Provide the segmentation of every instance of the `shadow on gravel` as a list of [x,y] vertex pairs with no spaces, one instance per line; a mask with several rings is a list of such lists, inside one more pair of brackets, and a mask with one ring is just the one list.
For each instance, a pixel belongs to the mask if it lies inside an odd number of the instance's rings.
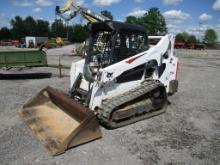
[[29,79],[42,79],[51,78],[52,74],[53,73],[24,73],[20,74],[20,73],[18,74],[0,74],[0,80],[14,80]]

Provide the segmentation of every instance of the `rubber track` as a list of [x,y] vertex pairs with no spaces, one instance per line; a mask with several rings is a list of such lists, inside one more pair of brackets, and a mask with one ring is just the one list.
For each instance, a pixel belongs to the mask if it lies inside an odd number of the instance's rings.
[[[100,123],[107,127],[110,127],[111,129],[110,123],[109,125],[111,115],[113,110],[117,107],[121,105],[131,101],[150,92],[155,89],[156,89],[161,86],[164,86],[160,82],[150,79],[151,80],[147,79],[138,87],[128,91],[122,94],[117,96],[110,99],[103,100],[102,104],[103,110],[102,108],[99,112],[98,118],[100,121]],[[151,115],[153,116],[157,115],[157,112],[155,115]],[[119,126],[117,127],[120,127],[120,123]],[[135,120],[134,122],[136,122]],[[121,126],[123,126],[122,124]],[[129,125],[129,122],[128,123]]]

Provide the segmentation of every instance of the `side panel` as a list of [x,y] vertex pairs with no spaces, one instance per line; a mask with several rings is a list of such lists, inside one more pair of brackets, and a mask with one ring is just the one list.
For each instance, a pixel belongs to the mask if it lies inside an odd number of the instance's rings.
[[84,63],[85,65],[85,59],[84,59],[82,60],[81,60],[77,62],[72,63],[70,73],[70,87],[71,89],[76,79],[79,74],[79,73],[83,73]]
[[103,99],[109,99],[118,95],[122,94],[131,89],[138,87],[142,81],[143,80],[137,80],[139,81],[135,81],[124,83],[119,84],[117,83],[110,83],[105,85],[101,88],[98,87],[98,84],[94,84],[93,91],[90,104],[90,107],[93,111],[94,109],[94,108],[101,105]]
[[176,80],[176,74],[178,73],[176,73],[178,65],[178,59],[175,57],[173,57],[163,62],[166,64],[166,68],[164,72],[160,78],[159,80],[165,85],[167,93],[169,93],[170,86],[169,86],[171,81],[174,80]]
[[[147,51],[144,52],[133,56],[129,58],[115,64],[103,69],[102,74],[102,80],[101,78],[102,83],[106,83],[112,81],[119,76],[124,72],[141,65],[145,64],[149,61],[154,60],[156,60],[159,65],[161,65],[163,58],[162,56],[167,52],[169,45],[170,37],[171,36],[167,35],[160,40],[158,44]],[[107,75],[111,74],[112,76],[110,77]]]
[[168,58],[164,60],[163,59],[163,64],[166,66],[164,71],[160,78],[158,79],[165,85],[167,93],[173,93],[172,88],[170,88],[171,82],[176,81],[177,81],[178,62],[178,58],[174,56],[175,54],[174,48],[175,40],[175,39],[172,35],[170,38],[170,45],[168,50],[167,51]]
[[46,54],[40,51],[8,51],[6,52],[0,52],[0,67],[28,67],[43,66],[47,66],[47,59]]

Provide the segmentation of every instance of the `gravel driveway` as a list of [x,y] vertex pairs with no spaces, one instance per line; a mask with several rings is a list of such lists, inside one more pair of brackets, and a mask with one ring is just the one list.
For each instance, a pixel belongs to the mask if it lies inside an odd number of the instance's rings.
[[[187,164],[199,165],[201,164],[214,165],[220,164],[220,51],[207,51],[203,53],[199,51],[191,53],[178,50],[177,53],[180,59],[180,64],[179,79],[180,83],[179,92],[173,96],[169,98],[171,104],[165,114],[146,120],[115,130],[107,130],[102,127],[103,138],[99,140],[68,150],[65,154],[55,157],[51,157],[30,130],[18,116],[17,109],[36,93],[41,89],[49,85],[65,91],[69,90],[69,70],[63,70],[64,77],[60,79],[58,76],[58,70],[51,68],[35,68],[22,70],[25,72],[50,72],[54,74],[51,79],[26,80],[0,80],[0,165],[6,165],[10,164],[17,165],[43,164],[84,165],[136,165],[171,164],[180,165]],[[76,61],[80,58],[71,56],[66,56],[62,58],[62,62],[70,66],[70,61]],[[49,56],[47,59],[56,61],[53,57]],[[11,72],[17,72],[17,70],[12,70]]]

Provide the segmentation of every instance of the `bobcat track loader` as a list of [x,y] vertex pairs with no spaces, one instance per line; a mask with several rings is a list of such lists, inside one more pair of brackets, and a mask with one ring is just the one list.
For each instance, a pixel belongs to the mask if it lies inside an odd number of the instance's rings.
[[[90,108],[96,115],[99,123],[108,128],[117,128],[123,126],[163,113],[167,104],[167,96],[176,92],[178,88],[177,74],[178,66],[178,60],[174,55],[174,46],[175,38],[171,35],[148,37],[144,28],[140,26],[111,21],[108,22],[96,23],[91,26],[91,33],[86,53],[86,58],[78,62],[72,64],[71,71],[71,87],[70,96],[85,106]],[[148,40],[154,41],[159,40],[157,44],[153,46],[148,44]]]
[[71,78],[70,93],[66,94],[58,90],[48,87],[44,89],[24,105],[19,111],[20,114],[26,123],[35,133],[52,155],[57,155],[63,153],[66,149],[97,139],[101,137],[101,132],[98,123],[107,128],[113,129],[127,125],[148,118],[158,115],[165,112],[167,104],[167,96],[177,92],[178,86],[177,74],[178,70],[178,60],[174,55],[174,47],[175,39],[173,35],[157,36],[148,36],[144,28],[140,26],[117,22],[108,20],[108,21],[92,23],[89,27],[90,36],[86,44],[85,57],[86,58],[72,64],[70,74]]

